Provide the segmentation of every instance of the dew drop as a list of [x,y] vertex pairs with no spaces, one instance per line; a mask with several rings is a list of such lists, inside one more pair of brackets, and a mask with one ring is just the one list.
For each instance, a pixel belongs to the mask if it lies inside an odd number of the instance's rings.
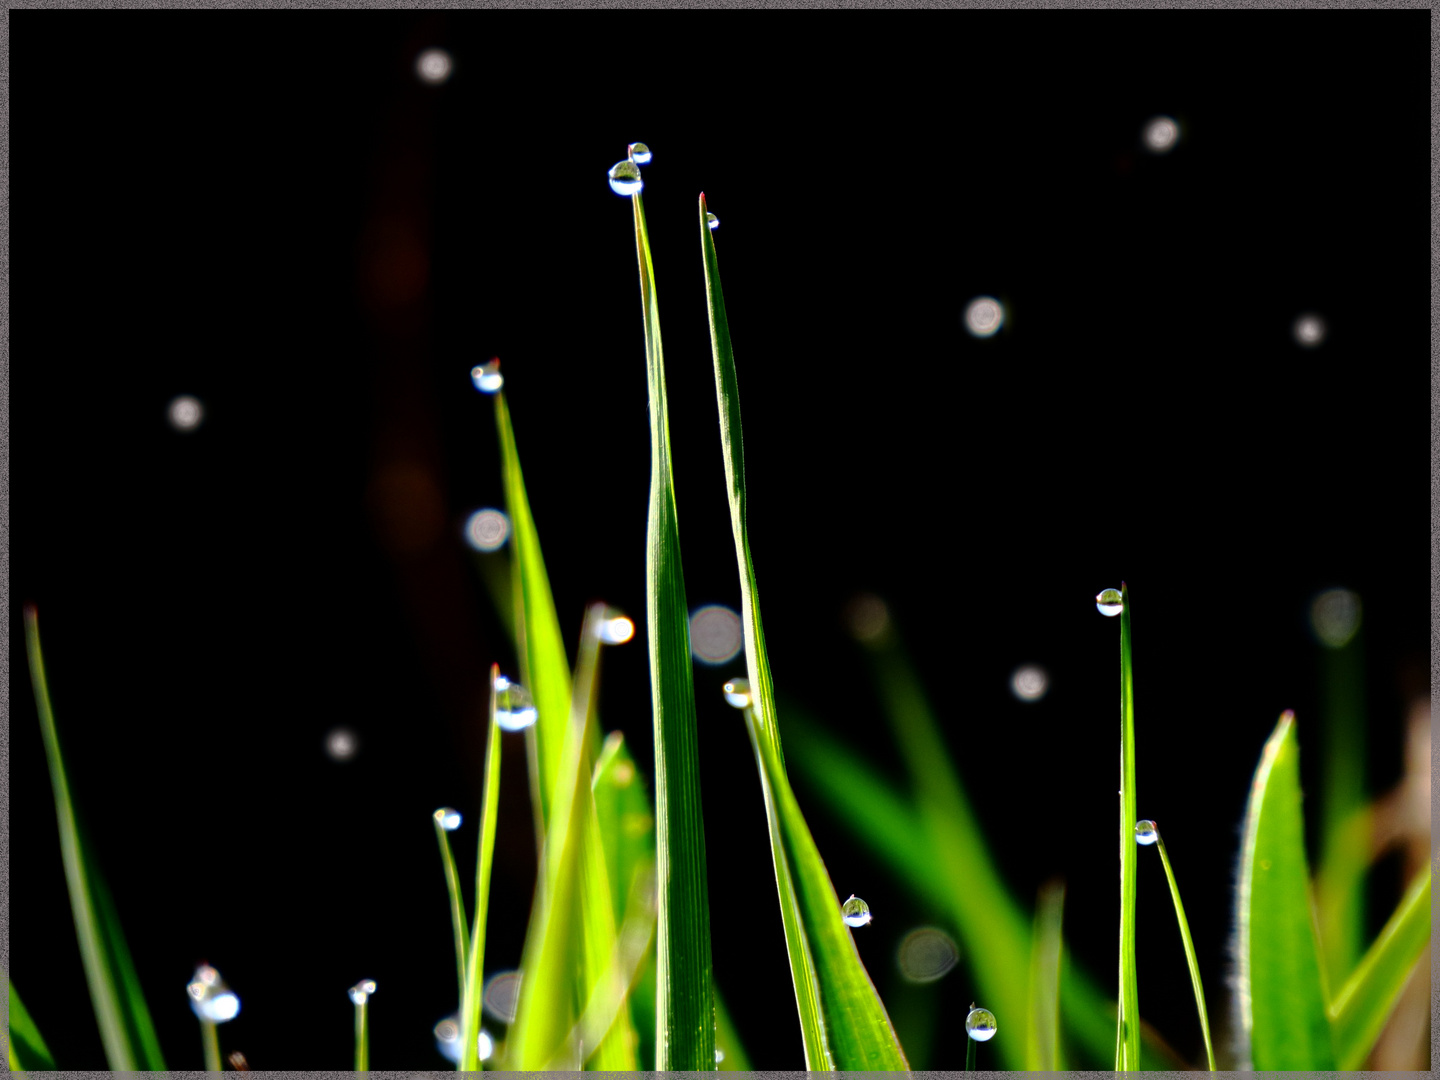
[[629,145],[628,150],[629,160],[634,162],[637,165],[645,165],[650,163],[652,159],[652,153],[646,144],[637,142]]
[[[611,167],[608,173],[610,187],[615,193],[624,196],[630,196],[639,192],[643,187],[643,182],[638,165],[633,161],[628,159],[617,163]],[[647,150],[646,161],[649,156]]]
[[871,922],[871,914],[867,902],[853,895],[842,904],[842,918],[847,925],[853,927],[861,927]]
[[363,980],[348,990],[351,1002],[357,1006],[365,1005],[369,996],[376,992],[377,987],[374,980]]
[[1111,588],[1102,591],[1096,597],[1097,608],[1100,613],[1108,617],[1120,614],[1123,608],[1123,597],[1119,590]]
[[462,817],[459,812],[449,807],[442,807],[434,812],[433,817],[445,831],[453,831],[461,825]]
[[1158,831],[1154,821],[1146,819],[1137,821],[1135,828],[1135,836],[1138,844],[1147,846],[1154,844],[1158,838]]
[[499,372],[500,362],[498,358],[492,358],[490,361],[472,368],[470,374],[476,389],[484,393],[492,394],[498,392],[503,386],[503,377]]
[[204,417],[203,404],[196,398],[189,395],[182,395],[173,399],[168,406],[168,419],[174,429],[181,432],[193,431],[200,425]]
[[510,523],[508,518],[501,510],[490,508],[482,508],[474,513],[467,519],[464,529],[465,541],[475,550],[487,553],[496,551],[504,545],[510,533]]
[[[460,1035],[459,1014],[457,1013],[440,1021],[434,1028],[437,1049],[445,1058],[453,1063],[458,1063],[460,1059]],[[485,1061],[492,1057],[494,1050],[493,1038],[482,1027],[477,1036],[478,1060]]]
[[635,625],[632,620],[618,611],[609,609],[599,624],[598,635],[602,643],[614,645],[626,643],[633,638],[635,631]]
[[496,719],[498,726],[507,731],[521,731],[535,723],[538,713],[528,690],[519,684],[501,675],[495,678],[494,688],[496,697]]
[[967,1033],[971,1039],[981,1042],[989,1041],[996,1034],[997,1024],[994,1014],[987,1010],[980,1008],[972,1008],[967,1017],[965,1024]]
[[707,211],[706,220],[709,229],[713,231],[717,229],[720,223],[719,218],[713,213]]
[[214,1023],[220,1023],[233,1019],[241,1009],[238,997],[233,993],[215,968],[202,964],[196,970],[192,980],[187,987],[192,1009],[199,1018]]
[[750,705],[752,698],[748,679],[741,677],[727,681],[724,685],[723,690],[727,703],[738,709],[742,709]]
[[717,1064],[724,1061],[725,1056],[724,1050],[716,1048],[715,1053],[715,1060]]

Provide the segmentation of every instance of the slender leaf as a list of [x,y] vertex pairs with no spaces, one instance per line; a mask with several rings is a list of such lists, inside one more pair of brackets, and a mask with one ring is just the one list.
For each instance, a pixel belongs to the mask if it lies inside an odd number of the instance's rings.
[[1122,580],[1121,591],[1121,789],[1120,830],[1121,910],[1119,973],[1120,999],[1118,1017],[1116,1070],[1135,1070],[1140,1068],[1140,1038],[1135,938],[1138,852],[1135,837],[1136,810],[1135,769],[1135,735],[1130,601],[1126,584]]
[[465,993],[466,979],[467,936],[462,897],[458,877],[458,873],[449,840],[449,833],[442,824],[444,809],[435,811],[433,821],[442,859],[442,864],[451,911],[452,928],[456,958],[459,996],[463,999]]
[[747,1072],[751,1071],[751,1064],[741,1042],[728,1009],[724,1003],[723,997],[717,987],[715,998],[716,1002],[717,1044],[717,1068],[722,1071],[736,1071]]
[[1370,817],[1365,799],[1365,778],[1368,740],[1364,701],[1363,627],[1339,647],[1322,644],[1318,656],[1321,678],[1320,708],[1323,733],[1321,764],[1323,775],[1318,792],[1320,807],[1320,843],[1315,888],[1319,940],[1328,984],[1338,986],[1357,966],[1363,946],[1365,919],[1365,881],[1370,845]]
[[1157,827],[1155,839],[1169,885],[1186,956],[1207,1056],[1207,1068],[1215,1072],[1216,1066],[1208,1019],[1208,1015],[1195,948],[1173,870],[1164,841]]
[[1032,940],[1032,952],[1030,968],[1030,1003],[1026,1050],[1026,1071],[1062,1071],[1059,1034],[1060,1002],[1060,977],[1062,950],[1062,924],[1065,884],[1057,879],[1044,884],[1038,893]]
[[1293,712],[1286,711],[1266,743],[1255,776],[1246,811],[1236,920],[1239,931],[1239,1001],[1243,1034],[1249,1040],[1252,1066],[1259,1070],[1328,1070],[1336,1068],[1310,893],[1304,841],[1298,753]]
[[7,977],[8,995],[9,1068],[13,1071],[24,1071],[55,1070],[54,1060],[38,1028],[22,1003],[13,983]]
[[62,857],[83,964],[106,1055],[112,1071],[164,1070],[154,1030],[113,905],[92,854],[82,836],[72,801],[48,691],[35,607],[26,605],[24,615],[30,669],[54,793]]
[[1397,908],[1353,974],[1336,996],[1329,1009],[1339,1068],[1348,1072],[1363,1068],[1430,938],[1432,868],[1428,867],[1410,885]]
[[756,752],[771,833],[773,857],[808,1069],[903,1069],[908,1067],[890,1021],[839,914],[840,903],[785,775],[772,678],[766,652],[745,516],[745,481],[738,384],[713,236],[703,193],[699,200],[699,217],[721,432],[733,532],[740,577],[745,648],[752,704],[746,710],[747,726]]
[[688,633],[688,617],[682,573],[671,459],[665,378],[652,260],[641,194],[632,195],[644,324],[651,437],[651,476],[646,554],[648,631],[654,727],[659,901],[657,955],[657,1070],[710,1070],[714,1068],[714,1012],[707,876],[698,757],[698,741]]

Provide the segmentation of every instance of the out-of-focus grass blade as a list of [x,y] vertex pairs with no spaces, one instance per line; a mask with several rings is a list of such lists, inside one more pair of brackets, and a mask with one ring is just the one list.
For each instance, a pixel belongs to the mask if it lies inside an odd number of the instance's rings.
[[908,1068],[894,1031],[839,912],[840,903],[786,777],[772,682],[765,646],[745,517],[745,479],[738,385],[715,249],[703,193],[699,200],[699,217],[724,460],[742,595],[742,617],[751,699],[746,711],[747,726],[757,757],[771,833],[773,855],[808,1069],[874,1070]]
[[1339,1069],[1347,1071],[1359,1070],[1363,1067],[1430,937],[1432,868],[1428,867],[1412,883],[1395,911],[1358,967],[1336,996],[1329,1009]]
[[688,632],[688,617],[681,564],[668,427],[668,407],[653,267],[641,194],[632,195],[644,324],[651,437],[651,478],[647,535],[647,618],[655,740],[655,771],[659,894],[657,952],[657,1070],[712,1070],[714,1066],[714,1010],[708,889],[698,756],[698,738]]
[[717,1049],[717,1068],[722,1071],[735,1071],[750,1072],[751,1066],[748,1057],[744,1050],[728,1010],[723,1001],[723,997],[717,988],[715,997],[717,1029],[716,1041]]
[[452,927],[456,957],[459,994],[463,1000],[466,983],[466,959],[468,950],[462,898],[458,878],[458,873],[449,841],[449,834],[442,824],[441,811],[437,811],[433,820],[442,859],[442,866],[451,907]]
[[9,1053],[8,1060],[11,1071],[30,1070],[55,1070],[55,1063],[38,1028],[23,1005],[14,985],[7,979],[9,999],[8,1010]]
[[1207,1066],[1210,1072],[1217,1070],[1208,1020],[1208,1014],[1196,952],[1173,870],[1164,841],[1157,827],[1155,839],[1169,885],[1186,956],[1207,1056]]
[[498,665],[492,665],[490,676],[490,705],[478,845],[474,914],[469,947],[466,952],[460,1017],[461,1055],[457,1065],[457,1071],[474,1071],[480,1068],[477,1047],[478,1034],[480,1030],[489,888],[492,870],[498,811],[502,742],[497,718],[496,679],[500,674]]
[[1336,1067],[1312,908],[1304,843],[1298,751],[1293,712],[1286,711],[1266,744],[1255,776],[1246,812],[1236,919],[1239,930],[1239,1000],[1243,1032],[1250,1044],[1252,1065],[1257,1070],[1332,1070]]
[[1062,951],[1062,923],[1065,888],[1063,881],[1052,880],[1041,887],[1038,895],[1032,938],[1030,973],[1030,1004],[1026,1051],[1026,1071],[1059,1071],[1065,1068],[1061,1061],[1059,1033],[1060,974]]
[[24,612],[29,664],[53,787],[61,848],[77,935],[91,996],[110,1068],[116,1071],[165,1070],[152,1023],[132,965],[115,910],[86,843],[82,838],[71,798],[48,691],[35,607],[26,605]]
[[1120,615],[1121,691],[1121,816],[1119,833],[1121,881],[1121,920],[1119,940],[1119,997],[1116,1070],[1138,1070],[1140,1066],[1140,1038],[1137,970],[1135,948],[1138,849],[1136,840],[1135,739],[1131,628],[1131,607],[1126,584],[1122,581],[1120,589],[1122,607]]

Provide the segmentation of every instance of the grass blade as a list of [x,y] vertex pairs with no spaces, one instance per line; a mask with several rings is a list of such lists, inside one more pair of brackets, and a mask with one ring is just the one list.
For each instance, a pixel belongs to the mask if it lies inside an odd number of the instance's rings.
[[1138,853],[1135,837],[1136,810],[1134,709],[1130,602],[1126,583],[1121,582],[1120,640],[1121,662],[1121,810],[1120,827],[1121,911],[1119,974],[1119,997],[1116,1070],[1138,1070],[1140,1066],[1140,1037],[1135,939]]
[[1258,1070],[1330,1070],[1336,1068],[1309,889],[1303,830],[1298,753],[1293,712],[1286,711],[1266,744],[1254,779],[1246,813],[1236,922],[1239,928],[1239,999],[1244,1036],[1249,1040],[1253,1067]]
[[35,607],[27,604],[24,614],[29,664],[53,787],[62,856],[82,960],[108,1063],[114,1071],[164,1070],[155,1034],[111,898],[79,829],[61,753],[46,679]]
[[480,1067],[477,1044],[480,1027],[488,904],[497,822],[502,746],[501,732],[497,721],[496,680],[500,673],[498,665],[492,665],[490,683],[491,687],[488,728],[478,845],[474,914],[469,948],[466,952],[460,1019],[461,1056],[457,1064],[457,1071],[477,1071]]
[[452,926],[457,965],[457,975],[460,999],[464,997],[466,982],[466,963],[467,949],[466,930],[462,899],[456,866],[449,842],[449,834],[443,823],[450,811],[447,807],[435,811],[433,819],[436,834],[440,849],[448,897],[450,902]]
[[840,903],[786,777],[772,681],[765,645],[745,517],[745,480],[738,385],[714,243],[703,193],[699,200],[699,214],[719,412],[732,524],[740,575],[745,648],[752,704],[745,710],[748,731],[757,756],[772,842],[772,851],[808,1069],[831,1068],[846,1070],[903,1069],[908,1067],[890,1021],[839,914]]
[[1339,1069],[1347,1071],[1359,1070],[1363,1067],[1430,937],[1432,868],[1428,867],[1413,882],[1378,937],[1351,977],[1336,996],[1329,1009]]
[[751,1071],[751,1065],[742,1045],[722,996],[717,987],[715,995],[716,1005],[716,1022],[717,1068],[721,1071],[736,1071],[747,1072]]
[[654,724],[659,905],[657,951],[657,1070],[713,1070],[714,1066],[714,1012],[707,876],[698,759],[698,737],[689,645],[688,624],[676,516],[663,359],[652,260],[641,194],[632,194],[646,351],[652,462],[647,538],[647,617]]
[[1155,839],[1170,888],[1179,927],[1182,937],[1207,1056],[1207,1067],[1212,1072],[1216,1070],[1215,1060],[1208,1021],[1208,1014],[1194,945],[1174,874],[1163,839],[1156,826]]
[[1060,977],[1062,950],[1062,922],[1065,887],[1062,881],[1054,880],[1042,886],[1038,894],[1032,938],[1032,951],[1030,969],[1030,1001],[1025,1070],[1053,1072],[1062,1070],[1059,1034],[1060,1000]]
[[23,1005],[14,985],[7,978],[8,994],[8,1021],[9,1043],[8,1063],[11,1071],[55,1070],[55,1063],[38,1028]]

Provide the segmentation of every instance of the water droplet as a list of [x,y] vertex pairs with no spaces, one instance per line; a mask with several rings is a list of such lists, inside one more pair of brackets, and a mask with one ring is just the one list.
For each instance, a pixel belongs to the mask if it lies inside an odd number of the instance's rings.
[[521,979],[521,972],[512,970],[499,973],[490,978],[483,990],[482,999],[483,1008],[497,1019],[507,1023],[513,1023],[517,1011]]
[[708,228],[713,231],[717,229],[720,223],[719,218],[712,212],[707,211],[706,218]]
[[1324,320],[1318,315],[1311,313],[1306,313],[1297,318],[1292,329],[1293,336],[1298,344],[1306,348],[1314,348],[1322,343],[1326,334],[1326,326]]
[[1108,617],[1120,614],[1123,608],[1123,598],[1121,592],[1116,589],[1110,588],[1102,591],[1096,597],[1097,610],[1103,615]]
[[964,314],[964,320],[967,330],[975,337],[987,338],[993,336],[1003,325],[1005,315],[1003,307],[995,298],[987,296],[978,296],[969,303]]
[[632,620],[618,611],[611,609],[600,622],[598,636],[603,643],[612,645],[626,643],[633,638],[635,631],[635,625]]
[[1012,692],[1017,699],[1028,702],[1037,701],[1044,697],[1048,690],[1048,675],[1044,669],[1034,664],[1021,666],[1012,674],[1011,683]]
[[510,523],[507,517],[502,511],[491,508],[485,508],[477,511],[468,518],[464,530],[465,539],[470,546],[476,550],[486,553],[496,551],[504,545],[510,532]]
[[535,723],[538,714],[529,691],[518,683],[511,681],[502,675],[496,677],[494,686],[496,697],[496,718],[498,726],[507,731],[521,731]]
[[630,196],[640,192],[643,187],[643,183],[638,165],[634,161],[628,160],[618,162],[608,171],[609,183],[614,192],[623,196]]
[[442,827],[446,831],[453,831],[461,825],[462,817],[459,812],[448,806],[435,810],[433,817]]
[[727,703],[738,709],[742,709],[750,705],[752,699],[748,679],[740,677],[728,681],[722,686]]
[[909,981],[920,983],[933,982],[949,972],[958,963],[959,949],[953,939],[939,929],[926,927],[914,930],[902,940],[897,956],[897,962],[902,972]]
[[652,159],[652,153],[646,144],[637,142],[629,145],[628,150],[629,160],[633,161],[636,165],[645,165],[650,163]]
[[720,605],[707,605],[694,611],[689,618],[689,631],[692,656],[697,660],[708,665],[718,665],[727,663],[739,653],[743,646],[743,628],[740,616],[732,610]]
[[353,986],[348,992],[351,1000],[357,1007],[366,1004],[369,996],[376,992],[377,987],[374,980],[364,980]]
[[997,1024],[994,1014],[987,1010],[979,1008],[972,1008],[967,1017],[965,1025],[968,1034],[971,1039],[982,1042],[990,1040],[996,1034]]
[[168,406],[168,418],[171,425],[176,431],[187,432],[195,430],[202,422],[204,415],[203,404],[196,398],[189,395],[182,395],[173,399]]
[[358,741],[354,732],[344,727],[337,727],[329,732],[326,737],[326,754],[335,761],[347,761],[353,758],[358,751]]
[[1138,844],[1147,846],[1154,844],[1158,838],[1158,831],[1153,820],[1137,820],[1135,828],[1135,836]]
[[1321,593],[1312,601],[1310,613],[1312,629],[1317,639],[1324,645],[1333,649],[1342,648],[1353,638],[1360,626],[1361,614],[1360,597],[1355,592],[1345,589],[1332,589]]
[[726,1058],[723,1050],[717,1047],[715,1051],[715,1060],[717,1064],[721,1062]]
[[842,918],[847,925],[853,927],[860,927],[870,923],[872,917],[867,902],[853,895],[842,904]]
[[240,1010],[239,998],[233,993],[215,968],[202,964],[196,970],[192,980],[187,987],[192,1009],[199,1018],[215,1023],[232,1020]]
[[416,61],[416,73],[421,80],[432,85],[438,85],[446,81],[452,73],[453,63],[451,56],[444,49],[432,48],[421,52]]
[[[460,1018],[458,1012],[438,1022],[434,1029],[434,1033],[438,1050],[445,1058],[453,1063],[458,1063],[460,1059]],[[486,1061],[492,1057],[494,1050],[493,1038],[482,1027],[477,1036],[477,1049],[479,1060]]]
[[476,389],[484,393],[492,394],[498,392],[503,386],[504,379],[499,370],[500,362],[498,358],[492,358],[490,361],[472,368],[470,374]]

